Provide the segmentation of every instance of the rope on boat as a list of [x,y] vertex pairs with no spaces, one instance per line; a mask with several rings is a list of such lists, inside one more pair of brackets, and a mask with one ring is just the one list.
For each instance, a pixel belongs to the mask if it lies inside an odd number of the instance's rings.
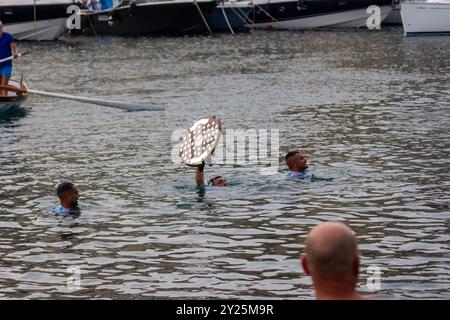
[[206,19],[203,14],[200,7],[197,2],[197,0],[194,0],[194,4],[197,8],[201,16],[204,23],[210,34],[211,35],[213,34],[206,20]]
[[259,5],[255,4],[256,8],[257,7],[262,11],[270,18],[275,22],[279,24],[284,28],[289,31],[293,31],[283,23],[276,19],[265,10]]
[[[241,8],[238,7],[236,8],[231,7],[232,11],[236,14],[241,21],[243,21],[245,26],[250,26],[251,30],[254,30],[254,25],[253,20],[249,19],[248,18],[249,15],[244,13]],[[248,23],[248,20],[251,21],[251,24]],[[238,13],[235,9],[239,10],[239,12]],[[244,16],[245,18],[245,19],[243,18]],[[242,17],[241,15],[242,13]]]
[[234,32],[230,24],[226,14],[225,11],[224,7],[222,5],[222,12],[226,22],[232,34],[234,34]]
[[93,30],[94,36],[98,38],[98,34],[96,33],[95,28],[91,20],[90,15],[88,12],[87,14],[86,14],[92,30]]

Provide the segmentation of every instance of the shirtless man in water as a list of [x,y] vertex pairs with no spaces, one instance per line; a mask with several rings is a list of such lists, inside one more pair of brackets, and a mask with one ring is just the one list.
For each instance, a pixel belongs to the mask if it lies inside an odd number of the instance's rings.
[[67,215],[71,214],[76,211],[77,211],[78,207],[79,192],[77,187],[71,182],[63,182],[58,185],[57,190],[57,195],[59,199],[60,203],[58,207],[54,208],[53,211],[55,215]]
[[289,169],[289,171],[287,174],[288,177],[304,177],[306,173],[307,167],[308,169],[307,159],[298,151],[290,151],[292,152],[288,152],[285,158],[286,163]]

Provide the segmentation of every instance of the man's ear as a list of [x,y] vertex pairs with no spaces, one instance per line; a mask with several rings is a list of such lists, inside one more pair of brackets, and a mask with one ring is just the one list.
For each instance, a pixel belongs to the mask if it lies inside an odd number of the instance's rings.
[[361,257],[357,256],[354,258],[353,265],[353,274],[356,276],[354,277],[358,277],[359,273],[360,263],[360,258]]
[[285,161],[286,164],[289,168],[290,166],[292,161],[292,157],[291,157],[286,160]]
[[301,264],[304,271],[307,275],[310,275],[307,264],[307,259],[305,255],[302,255],[300,261],[301,259]]

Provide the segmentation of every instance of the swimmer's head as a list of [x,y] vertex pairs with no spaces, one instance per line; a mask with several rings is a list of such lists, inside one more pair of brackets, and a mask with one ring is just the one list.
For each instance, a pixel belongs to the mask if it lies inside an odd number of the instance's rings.
[[292,151],[287,154],[285,158],[287,166],[288,166],[290,171],[297,172],[301,172],[305,171],[308,167],[307,160],[299,151]]
[[66,181],[59,184],[57,188],[57,196],[59,197],[61,205],[66,208],[73,208],[77,206],[79,197],[79,192],[76,186],[71,182]]
[[209,180],[209,184],[213,186],[226,187],[228,186],[228,181],[221,176],[217,176]]

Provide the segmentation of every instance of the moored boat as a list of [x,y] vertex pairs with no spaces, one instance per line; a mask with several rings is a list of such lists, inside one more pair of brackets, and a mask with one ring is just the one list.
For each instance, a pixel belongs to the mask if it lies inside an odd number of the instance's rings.
[[10,79],[8,85],[4,86],[0,85],[0,113],[11,109],[20,107],[26,100],[28,96],[28,88],[26,84],[22,81],[14,79]]
[[107,35],[130,36],[161,34],[178,34],[201,33],[207,31],[208,27],[206,21],[206,17],[212,13],[217,4],[216,0],[193,0],[153,1],[124,1],[120,5],[107,10],[82,10],[80,14],[82,18],[83,33],[91,35]]
[[5,31],[11,33],[14,38],[18,40],[29,40],[48,41],[55,40],[66,31],[66,22],[68,15],[67,10],[68,6],[73,4],[73,0],[2,0],[0,3],[0,20],[3,22]]
[[269,0],[256,0],[253,2],[255,6],[249,17],[255,28],[270,29],[307,30],[319,28],[355,28],[367,26],[367,21],[371,15],[367,9],[374,5],[380,7],[380,21],[383,21],[393,9],[392,0]]
[[403,23],[404,33],[406,35],[431,34],[450,34],[450,0],[410,0],[401,2],[401,15]]

